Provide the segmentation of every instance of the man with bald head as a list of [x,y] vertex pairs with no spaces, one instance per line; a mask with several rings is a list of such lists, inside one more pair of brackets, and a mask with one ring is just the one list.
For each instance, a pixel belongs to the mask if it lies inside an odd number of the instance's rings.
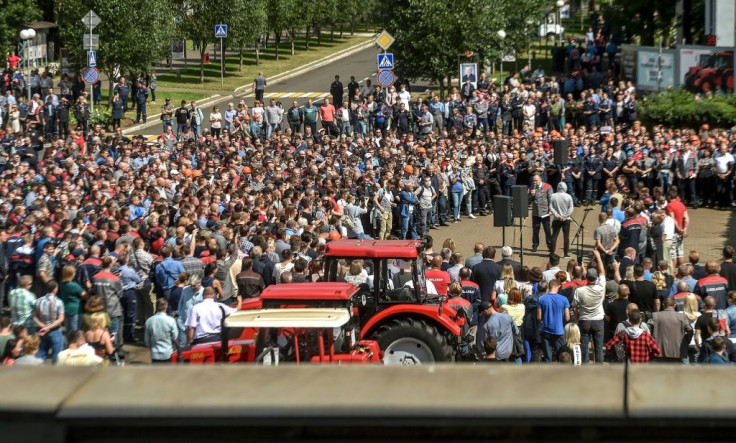
[[432,259],[431,264],[431,268],[425,271],[425,275],[426,279],[432,282],[437,290],[437,293],[441,296],[447,295],[447,291],[451,282],[450,274],[446,271],[442,270],[443,259],[441,255],[435,255]]
[[466,259],[465,265],[468,269],[472,269],[472,267],[481,262],[483,259],[482,253],[484,248],[484,243],[476,243],[474,246],[474,254]]

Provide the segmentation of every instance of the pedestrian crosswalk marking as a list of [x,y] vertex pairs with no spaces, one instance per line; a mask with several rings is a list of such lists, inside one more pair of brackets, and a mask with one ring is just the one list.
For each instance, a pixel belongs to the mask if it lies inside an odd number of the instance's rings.
[[[277,98],[281,99],[292,98],[310,98],[320,100],[331,95],[327,92],[273,92],[264,94],[264,99]],[[256,96],[252,93],[245,96],[245,98],[251,98]]]

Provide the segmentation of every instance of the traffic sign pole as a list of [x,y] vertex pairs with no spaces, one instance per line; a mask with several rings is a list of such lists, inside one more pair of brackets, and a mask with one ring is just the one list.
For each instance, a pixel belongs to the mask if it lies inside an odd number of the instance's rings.
[[225,70],[224,51],[224,46],[223,39],[227,37],[227,24],[216,24],[215,27],[215,38],[218,38],[220,41],[220,49],[221,71],[221,87],[224,88],[224,74]]
[[[90,95],[89,93],[90,101],[90,113],[94,113],[94,88],[93,84],[90,84]],[[89,42],[90,48],[92,45],[92,33],[93,29],[92,24],[92,18],[90,14],[89,25]]]
[[[93,10],[89,10],[87,14],[82,18],[82,22],[88,27],[88,40],[89,44],[87,49],[90,51],[94,51],[97,49],[93,45],[94,40],[92,32],[95,27],[100,24],[101,20],[97,14]],[[90,91],[89,95],[90,103],[90,112],[94,111],[94,89],[93,83],[90,83]],[[93,56],[88,56],[88,63],[91,65],[89,62],[93,60]],[[94,55],[94,64],[96,67],[96,52]],[[97,75],[96,79],[99,79],[99,75]],[[93,68],[95,66],[90,66]],[[99,45],[99,39],[98,42]]]

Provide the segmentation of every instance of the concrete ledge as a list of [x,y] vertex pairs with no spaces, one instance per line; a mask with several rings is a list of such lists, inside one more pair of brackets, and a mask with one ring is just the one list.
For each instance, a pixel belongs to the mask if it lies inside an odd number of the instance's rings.
[[80,390],[83,384],[95,373],[95,369],[87,368],[63,367],[54,368],[44,367],[23,367],[19,366],[0,369],[0,385],[2,389],[0,396],[0,415],[4,416],[16,414],[32,414],[53,416],[63,402],[71,395]]
[[724,418],[732,419],[736,417],[736,388],[730,379],[734,374],[734,366],[704,365],[693,367],[678,365],[630,365],[629,370],[629,381],[628,388],[630,417],[643,419],[654,418],[670,419],[687,418],[691,424],[694,420]]
[[201,419],[216,418],[267,419],[282,422],[300,418],[339,420],[347,418],[378,419],[429,419],[484,418],[490,420],[544,418],[624,418],[623,392],[624,388],[623,367],[613,366],[580,371],[556,366],[529,368],[479,365],[473,366],[456,365],[410,368],[373,366],[367,367],[284,366],[273,368],[239,366],[162,368],[150,367],[107,368],[92,377],[84,387],[64,403],[57,416],[63,420],[100,419]]

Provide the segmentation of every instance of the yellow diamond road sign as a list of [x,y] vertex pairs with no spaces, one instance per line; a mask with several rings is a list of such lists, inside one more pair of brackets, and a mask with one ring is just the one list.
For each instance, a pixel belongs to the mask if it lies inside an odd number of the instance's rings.
[[376,42],[381,49],[386,50],[393,44],[395,40],[393,36],[384,30],[376,37]]

